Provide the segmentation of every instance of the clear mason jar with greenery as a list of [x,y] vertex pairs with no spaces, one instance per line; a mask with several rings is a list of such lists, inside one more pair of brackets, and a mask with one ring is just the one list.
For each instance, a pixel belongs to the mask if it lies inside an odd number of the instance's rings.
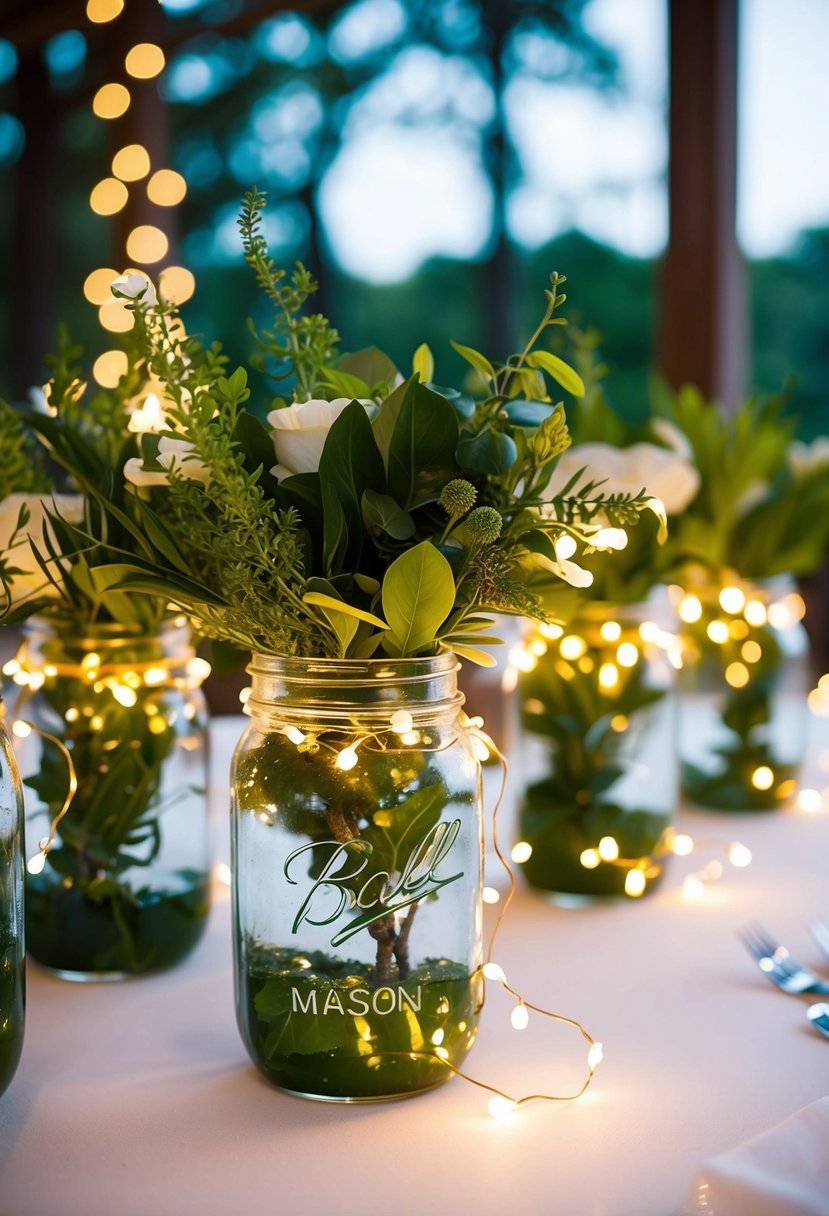
[[209,906],[209,866],[206,797],[206,707],[200,685],[209,668],[192,650],[189,630],[181,620],[167,622],[154,637],[116,624],[90,628],[82,639],[59,634],[52,621],[32,620],[13,675],[21,687],[14,709],[21,770],[27,790],[26,930],[28,951],[35,960],[67,979],[116,979],[173,965],[187,955],[203,934]]
[[697,805],[716,810],[743,811],[775,809],[792,797],[797,787],[797,775],[805,753],[808,732],[809,642],[802,621],[805,606],[791,579],[782,577],[757,582],[734,578],[675,591],[676,605],[681,622],[684,662],[681,680],[681,752],[683,793]]
[[0,700],[0,1095],[6,1090],[15,1073],[21,1053],[24,1031],[25,997],[23,890],[23,803],[21,785],[14,754],[3,724],[3,704]]
[[347,660],[253,656],[252,689],[246,708],[252,719],[237,748],[232,773],[236,1016],[251,1058],[271,1082],[286,1091],[319,1100],[358,1102],[405,1097],[441,1084],[463,1060],[474,1039],[482,1001],[481,952],[482,821],[480,768],[462,721],[456,657],[446,650],[434,658]]
[[599,897],[640,896],[655,885],[661,873],[676,807],[678,780],[674,671],[667,652],[671,641],[654,619],[652,605],[596,603],[587,604],[565,631],[556,626],[540,626],[515,657],[520,670],[518,687],[524,736],[523,763],[526,786],[519,813],[520,842],[514,852],[529,883],[560,903],[576,905]]

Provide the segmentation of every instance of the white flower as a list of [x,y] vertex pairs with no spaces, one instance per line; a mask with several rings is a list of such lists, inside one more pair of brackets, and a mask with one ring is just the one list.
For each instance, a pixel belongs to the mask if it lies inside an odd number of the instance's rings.
[[124,468],[124,475],[127,481],[139,487],[169,485],[169,471],[174,468],[178,475],[186,479],[200,481],[206,484],[210,479],[209,471],[200,458],[194,455],[194,445],[188,441],[165,436],[159,440],[158,457],[158,464],[162,466],[162,470],[149,470],[145,469],[141,458],[132,458],[127,461]]
[[697,493],[700,485],[699,471],[676,453],[648,443],[638,443],[627,448],[617,448],[607,444],[594,442],[569,448],[562,455],[546,493],[547,498],[553,498],[581,468],[586,466],[585,480],[602,482],[597,491],[604,494],[637,494],[644,489],[651,496],[660,500],[669,515],[683,511]]
[[154,307],[157,303],[157,295],[154,285],[145,275],[138,273],[131,273],[116,278],[111,285],[111,290],[116,297],[137,300],[145,307]]
[[[59,593],[43,572],[35,559],[32,544],[36,546],[42,556],[48,557],[44,545],[44,531],[47,526],[46,510],[49,509],[71,524],[81,524],[84,513],[84,500],[81,495],[67,494],[44,495],[12,493],[0,502],[0,552],[8,564],[21,569],[23,573],[15,576],[12,581],[12,599],[15,604],[35,596],[54,597]],[[8,549],[17,526],[20,510],[24,505],[29,509],[29,519],[24,529],[18,533],[13,548]],[[50,563],[50,570],[56,578],[60,575],[55,563]]]
[[[277,461],[271,472],[280,481],[296,474],[317,471],[328,432],[336,419],[351,402],[352,398],[342,397],[329,401],[314,399],[271,411],[268,415]],[[372,406],[371,401],[361,401],[365,405]]]
[[792,443],[788,452],[788,463],[792,473],[796,479],[801,479],[815,472],[829,464],[829,437],[820,435],[809,444],[798,441]]

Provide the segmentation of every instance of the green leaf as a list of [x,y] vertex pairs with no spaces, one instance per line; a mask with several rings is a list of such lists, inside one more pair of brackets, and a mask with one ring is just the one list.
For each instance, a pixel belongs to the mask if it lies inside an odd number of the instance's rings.
[[468,363],[474,368],[480,372],[489,380],[494,382],[496,377],[495,369],[487,358],[482,354],[474,349],[460,344],[451,340],[451,345],[456,352]]
[[409,509],[436,500],[446,482],[456,475],[455,451],[458,439],[458,423],[456,415],[446,400],[417,382],[413,382],[411,392],[407,393],[400,410],[391,439],[388,462],[388,481],[400,503]]
[[580,375],[562,359],[550,352],[544,351],[534,351],[527,358],[526,363],[532,367],[539,367],[549,375],[559,384],[574,396],[581,397],[585,395],[585,385]]
[[535,428],[548,419],[556,407],[551,404],[533,400],[527,400],[518,398],[505,403],[501,407],[512,425],[527,428]]
[[336,371],[347,373],[374,388],[381,384],[392,385],[399,375],[398,369],[390,358],[379,348],[372,346],[343,356],[336,364]]
[[434,377],[434,358],[431,350],[427,343],[422,343],[414,353],[412,362],[413,372],[418,375],[421,383],[430,383]]
[[372,427],[376,444],[381,453],[385,465],[388,466],[390,446],[399,415],[407,396],[413,392],[415,381],[410,378],[392,392],[381,405],[372,423]]
[[365,409],[356,400],[346,407],[334,422],[327,435],[320,461],[319,473],[322,495],[324,522],[324,565],[326,572],[337,573],[341,570],[358,568],[363,539],[363,527],[361,505],[364,492],[369,488],[382,492],[385,488],[385,471]]
[[332,610],[355,618],[368,623],[382,630],[387,630],[389,625],[374,614],[352,606],[345,601],[319,592],[308,592],[303,597],[303,602]]
[[362,497],[362,515],[368,529],[383,532],[395,539],[405,540],[414,535],[415,525],[411,515],[402,509],[391,496],[380,494],[372,490],[367,490]]
[[387,570],[382,587],[382,602],[384,615],[389,624],[390,634],[383,643],[389,653],[403,656],[414,654],[435,642],[444,621],[454,606],[456,588],[451,568],[445,557],[428,541],[424,541],[401,555]]
[[488,652],[473,647],[454,642],[450,643],[452,649],[459,657],[464,658],[473,663],[479,666],[489,668],[495,667],[497,663],[496,657]]
[[354,399],[369,398],[371,394],[371,389],[369,384],[359,377],[338,369],[328,367],[324,369],[324,385],[332,389],[340,396]]
[[478,434],[461,439],[457,446],[457,460],[462,469],[497,476],[507,473],[517,458],[517,448],[514,440],[502,432],[487,428]]

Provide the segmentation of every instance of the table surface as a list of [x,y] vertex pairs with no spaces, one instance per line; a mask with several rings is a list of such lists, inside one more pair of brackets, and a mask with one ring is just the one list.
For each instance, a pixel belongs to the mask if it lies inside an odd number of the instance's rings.
[[[271,1089],[249,1062],[234,1023],[228,889],[220,886],[206,936],[187,963],[168,973],[110,985],[69,985],[30,966],[26,1044],[18,1074],[0,1104],[0,1216],[210,1216],[235,1212],[308,1214],[535,1213],[559,1216],[667,1216],[675,1212],[703,1160],[728,1150],[829,1092],[829,1045],[807,1026],[805,1000],[778,994],[747,957],[734,931],[759,917],[808,964],[819,961],[807,929],[809,919],[828,912],[829,813],[791,811],[770,815],[680,814],[679,826],[698,839],[699,852],[673,861],[659,890],[640,901],[576,910],[557,909],[522,890],[504,924],[496,956],[525,998],[579,1020],[605,1046],[605,1059],[588,1094],[575,1103],[529,1105],[503,1125],[488,1116],[485,1094],[459,1079],[414,1100],[354,1107],[311,1103]],[[515,1093],[578,1089],[585,1065],[584,1043],[572,1029],[535,1018],[523,1034],[511,1030],[505,995],[494,985],[468,1067],[478,1077]],[[701,903],[687,902],[681,879],[737,839],[749,845],[755,859],[747,870],[726,869]],[[213,802],[226,810],[226,761],[242,719],[215,723]],[[819,788],[829,782],[829,753],[814,743],[806,778]]]

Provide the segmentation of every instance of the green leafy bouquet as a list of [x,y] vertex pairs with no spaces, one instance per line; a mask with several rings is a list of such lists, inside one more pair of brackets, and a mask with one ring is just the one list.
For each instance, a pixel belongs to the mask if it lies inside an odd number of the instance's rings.
[[[703,805],[725,809],[772,809],[792,795],[805,733],[805,688],[785,693],[803,656],[799,622],[805,608],[790,579],[815,572],[824,561],[829,539],[829,442],[821,437],[808,446],[794,439],[796,419],[785,416],[785,398],[750,398],[730,417],[718,411],[691,387],[672,394],[663,389],[656,397],[650,426],[657,438],[686,455],[700,474],[700,491],[674,526],[676,604],[683,626],[688,704],[696,691],[699,705],[717,693],[719,728],[708,732],[703,721],[693,732],[682,732],[685,747],[694,736],[707,739],[707,747],[685,756],[683,778],[687,794]],[[792,717],[802,720],[798,731]]]
[[674,810],[677,785],[671,769],[671,739],[662,736],[672,712],[670,667],[664,650],[677,657],[667,631],[666,606],[647,602],[676,562],[674,523],[699,491],[700,475],[686,457],[654,442],[646,426],[631,425],[611,404],[603,387],[604,367],[598,362],[594,333],[574,335],[575,361],[587,389],[572,426],[573,445],[564,453],[553,476],[553,487],[594,469],[602,472],[604,491],[620,493],[643,487],[661,504],[660,514],[650,513],[635,530],[618,534],[610,558],[584,560],[585,589],[564,629],[541,624],[519,655],[523,731],[543,745],[544,773],[527,787],[521,810],[520,835],[532,851],[523,869],[532,885],[570,895],[640,895],[661,869],[654,858]]
[[[480,396],[432,384],[432,355],[424,345],[416,350],[408,379],[377,349],[341,356],[338,336],[324,317],[302,311],[315,286],[301,265],[290,277],[273,265],[261,233],[262,195],[249,193],[239,221],[246,258],[274,309],[273,326],[256,334],[256,366],[274,380],[292,383],[293,401],[278,396],[270,402],[269,430],[244,406],[250,395],[247,372],[239,367],[229,375],[221,349],[182,335],[174,307],[137,298],[133,305],[144,370],[163,385],[165,417],[161,428],[143,435],[141,460],[127,463],[140,523],[138,542],[152,550],[150,562],[108,544],[116,590],[141,590],[182,606],[205,635],[248,649],[271,654],[354,657],[428,655],[444,644],[474,662],[493,662],[481,647],[492,640],[490,613],[544,616],[555,610],[556,596],[580,575],[572,551],[596,552],[616,528],[633,523],[648,500],[643,492],[606,493],[594,479],[574,478],[553,494],[549,486],[555,466],[570,442],[562,403],[550,388],[582,396],[582,379],[565,361],[539,344],[551,327],[561,325],[562,277],[553,274],[541,322],[523,349],[500,364],[457,342],[452,346],[472,368]],[[561,538],[568,538],[568,558],[561,557]]]
[[[0,620],[9,627],[29,621],[23,645],[4,670],[16,683],[16,733],[39,735],[42,752],[25,779],[36,800],[32,821],[41,820],[41,849],[28,864],[27,941],[34,956],[60,970],[133,971],[171,961],[201,933],[207,908],[206,861],[196,844],[197,866],[164,876],[165,895],[159,889],[158,867],[163,858],[163,816],[183,802],[203,801],[203,779],[191,743],[186,776],[174,790],[165,776],[178,767],[182,739],[195,740],[205,721],[197,686],[204,674],[188,645],[176,655],[169,648],[175,634],[165,600],[133,595],[114,587],[121,577],[107,556],[108,545],[139,560],[148,555],[137,528],[138,509],[121,476],[124,463],[139,453],[135,420],[152,392],[128,337],[128,371],[113,390],[91,388],[81,374],[82,351],[61,330],[58,350],[46,359],[51,375],[45,390],[45,410],[19,410],[0,402],[0,445],[7,456],[0,479]],[[129,294],[135,278],[119,279],[117,288]],[[178,713],[186,699],[192,715],[185,723]],[[144,672],[155,673],[152,688],[144,680]]]

